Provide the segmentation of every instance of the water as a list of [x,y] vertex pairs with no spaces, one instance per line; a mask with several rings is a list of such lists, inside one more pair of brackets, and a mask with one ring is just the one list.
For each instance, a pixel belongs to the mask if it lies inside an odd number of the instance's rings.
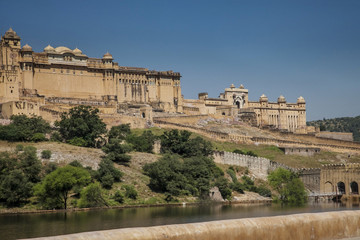
[[0,240],[37,237],[51,236],[82,232],[121,228],[153,226],[157,225],[187,223],[219,220],[282,215],[310,212],[322,212],[354,209],[359,210],[359,204],[355,205],[344,205],[337,203],[323,203],[319,204],[309,204],[303,207],[284,207],[275,204],[263,205],[219,205],[179,206],[135,208],[95,210],[83,212],[78,212],[38,214],[4,215],[0,216]]

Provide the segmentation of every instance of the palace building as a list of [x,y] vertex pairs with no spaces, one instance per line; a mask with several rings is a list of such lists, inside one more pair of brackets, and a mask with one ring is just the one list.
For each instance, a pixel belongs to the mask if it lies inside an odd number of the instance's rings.
[[[284,97],[280,96],[277,102],[269,102],[266,96],[262,95],[258,101],[248,101],[248,91],[241,85],[238,89],[233,85],[228,88],[217,98],[209,98],[207,93],[200,93],[198,100],[184,99],[181,94],[180,73],[171,71],[156,71],[145,68],[119,66],[110,53],[104,54],[102,58],[90,58],[78,48],[72,49],[63,46],[53,47],[49,45],[44,48],[42,52],[36,52],[28,45],[21,46],[21,38],[10,28],[0,40],[0,115],[4,118],[8,118],[14,114],[40,115],[46,119],[52,121],[58,117],[60,113],[66,111],[75,105],[88,105],[98,107],[101,114],[112,117],[139,116],[151,121],[154,113],[178,113],[190,115],[206,114],[236,118],[258,127],[267,127],[292,132],[304,132],[306,128],[306,110],[304,98],[299,97],[296,103],[287,103]],[[127,121],[133,122],[133,118]]]
[[276,102],[269,102],[267,97],[263,94],[258,101],[249,101],[248,91],[242,84],[238,89],[232,84],[230,88],[226,88],[224,93],[221,93],[218,98],[209,98],[207,92],[199,93],[197,100],[184,99],[183,113],[194,115],[199,114],[211,114],[235,117],[254,126],[261,127],[266,127],[291,132],[306,133],[306,107],[304,98],[300,96],[295,103],[287,103],[285,98],[281,95]]
[[182,104],[180,80],[180,73],[171,71],[155,71],[145,68],[120,66],[114,60],[111,54],[107,53],[101,58],[92,58],[87,56],[79,48],[71,49],[61,46],[55,48],[49,45],[41,52],[37,53],[27,44],[21,47],[21,40],[17,33],[10,28],[1,38],[0,47],[0,101],[2,114],[5,118],[13,114],[23,113],[28,114],[33,113],[38,115],[42,107],[54,103],[60,104],[83,103],[111,108],[117,111],[124,104],[145,104],[158,111],[173,112],[182,112]]

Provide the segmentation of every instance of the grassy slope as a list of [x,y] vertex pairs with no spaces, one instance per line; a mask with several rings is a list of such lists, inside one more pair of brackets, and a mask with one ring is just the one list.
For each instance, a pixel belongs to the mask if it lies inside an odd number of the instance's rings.
[[[360,163],[360,155],[351,155],[349,159],[348,154],[338,153],[323,151],[310,157],[294,155],[285,155],[278,147],[269,145],[262,145],[238,144],[230,142],[218,142],[200,135],[194,132],[191,137],[200,136],[210,141],[213,145],[215,150],[222,151],[227,151],[231,152],[236,149],[240,149],[246,151],[252,151],[261,157],[264,157],[277,162],[282,163],[291,167],[298,168],[314,168],[319,167],[323,164],[344,163],[344,162],[355,163]],[[156,135],[161,135],[166,129],[152,128],[150,130]],[[136,129],[136,134],[140,134],[145,130],[141,129]]]

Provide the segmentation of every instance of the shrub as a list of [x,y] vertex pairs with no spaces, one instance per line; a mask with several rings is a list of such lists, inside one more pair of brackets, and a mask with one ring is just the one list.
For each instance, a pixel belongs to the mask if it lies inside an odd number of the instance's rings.
[[59,132],[55,131],[51,134],[50,140],[54,142],[62,142],[63,139],[62,138]]
[[125,190],[125,196],[128,198],[134,199],[135,200],[136,199],[138,194],[133,185],[125,185],[123,186]]
[[81,191],[81,195],[79,203],[79,207],[100,207],[106,205],[107,207],[107,201],[104,199],[101,187],[99,183],[97,182],[89,185]]
[[77,160],[75,160],[71,162],[67,165],[69,165],[74,167],[78,167],[83,168],[83,165]]
[[36,133],[31,137],[31,141],[36,142],[47,141],[47,140],[44,134],[42,133]]
[[24,146],[22,144],[18,144],[17,146],[16,144],[16,150],[14,151],[19,152],[24,150]]
[[118,190],[114,193],[114,194],[112,198],[117,202],[121,204],[124,203],[124,197],[123,193]]
[[46,159],[50,159],[52,154],[53,153],[49,150],[43,150],[41,153],[41,158]]
[[75,137],[69,140],[68,141],[69,144],[81,147],[85,147],[86,146],[86,142],[83,138],[79,137]]

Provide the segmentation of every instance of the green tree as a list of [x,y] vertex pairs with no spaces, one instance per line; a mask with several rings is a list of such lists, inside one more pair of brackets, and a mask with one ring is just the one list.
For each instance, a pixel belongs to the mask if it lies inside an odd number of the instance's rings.
[[109,140],[111,139],[115,139],[124,140],[131,134],[130,125],[131,124],[122,124],[120,125],[111,127],[110,132],[109,130],[108,136]]
[[39,141],[46,140],[44,134],[48,133],[51,129],[49,124],[45,120],[38,116],[27,117],[26,115],[11,115],[12,124],[5,126],[0,126],[0,139],[4,140],[13,141],[32,141],[33,137],[35,141]]
[[123,186],[125,190],[125,196],[128,198],[134,199],[135,200],[136,199],[138,194],[133,185],[125,185]]
[[104,197],[103,191],[101,188],[100,183],[96,182],[91,184],[84,188],[81,192],[81,197],[79,203],[79,207],[95,207],[108,206],[107,202]]
[[117,139],[110,139],[109,143],[106,144],[102,149],[105,154],[106,152],[106,154],[105,158],[112,161],[122,165],[128,166],[131,159],[131,156],[127,155],[126,153],[131,151],[132,147],[128,144],[125,143],[121,144],[121,140]]
[[36,154],[36,148],[32,146],[28,146],[26,147],[25,147],[23,152],[21,153],[19,157],[20,161],[20,167],[24,173],[28,180],[34,183],[40,181],[40,174],[42,166],[41,163]]
[[142,132],[142,135],[138,136],[131,134],[126,138],[126,142],[131,143],[135,151],[142,152],[146,152],[151,153],[153,152],[153,148],[154,142],[156,138],[152,133],[150,130],[149,130]]
[[106,133],[106,126],[100,118],[98,114],[99,110],[95,108],[88,106],[78,106],[73,108],[67,113],[61,113],[61,120],[55,122],[55,125],[59,127],[59,131],[63,138],[68,142],[75,138],[80,138],[84,140],[82,144],[86,147],[96,147],[103,140],[99,139]]
[[97,177],[100,182],[104,188],[111,188],[114,182],[118,182],[121,181],[121,177],[123,176],[123,173],[119,170],[114,167],[114,163],[111,160],[107,159],[102,159],[99,165],[99,167]]
[[269,174],[268,179],[270,186],[276,190],[279,194],[279,198],[282,203],[288,203],[294,205],[301,205],[305,203],[306,199],[306,194],[304,186],[300,179],[297,175],[290,171],[282,168],[279,168]]
[[51,150],[43,150],[41,153],[41,158],[46,159],[50,159],[52,154]]
[[200,155],[205,156],[210,156],[213,152],[211,143],[207,141],[200,137],[197,137],[190,140],[191,132],[185,130],[179,131],[177,129],[165,132],[160,138],[161,140],[161,153],[175,153],[185,157],[199,156]]
[[89,173],[84,169],[71,166],[70,165],[57,169],[46,176],[42,182],[35,186],[35,194],[38,198],[41,205],[46,208],[62,208],[67,209],[67,202],[70,193],[73,188],[79,186],[84,186],[90,182],[91,178]]
[[11,170],[7,175],[1,177],[0,186],[0,200],[5,203],[6,207],[11,207],[18,206],[22,203],[26,201],[32,194],[32,189],[33,185],[27,178],[23,172],[19,169]]

